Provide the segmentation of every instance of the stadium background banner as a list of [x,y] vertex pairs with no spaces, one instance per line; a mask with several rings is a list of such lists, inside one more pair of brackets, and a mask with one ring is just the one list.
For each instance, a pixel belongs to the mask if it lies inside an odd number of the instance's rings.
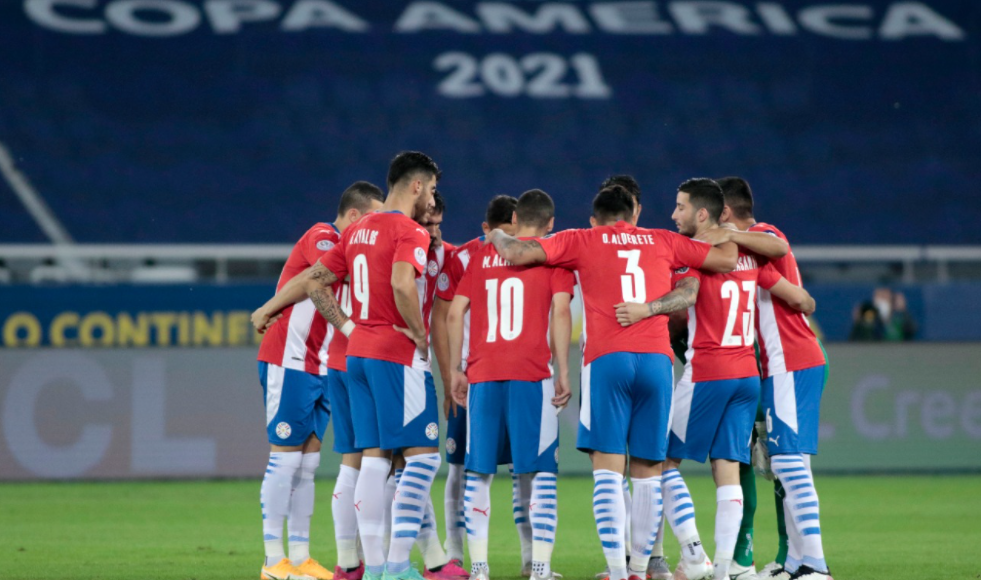
[[[487,198],[539,186],[555,196],[559,229],[586,223],[589,199],[602,179],[614,171],[635,173],[645,190],[643,226],[669,226],[675,185],[693,175],[742,174],[750,180],[759,198],[758,217],[779,225],[796,243],[978,243],[981,206],[952,193],[981,181],[981,137],[976,64],[981,36],[981,3],[964,0],[646,1],[191,0],[13,0],[0,2],[0,142],[78,242],[284,242],[296,240],[312,221],[332,218],[339,190],[358,178],[382,183],[387,162],[401,148],[430,152],[446,171],[441,187],[448,200],[447,239],[462,241],[476,234]],[[44,242],[44,236],[0,181],[0,242]]]

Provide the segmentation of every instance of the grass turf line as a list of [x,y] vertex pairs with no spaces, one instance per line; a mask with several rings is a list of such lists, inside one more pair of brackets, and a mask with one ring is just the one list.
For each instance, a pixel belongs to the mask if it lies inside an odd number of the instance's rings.
[[[259,480],[249,481],[0,484],[0,578],[7,580],[76,579],[139,579],[194,580],[257,578],[262,556]],[[935,575],[956,579],[981,578],[981,525],[981,476],[914,477],[818,477],[824,546],[833,574],[840,579],[918,580]],[[605,565],[596,534],[591,508],[592,480],[564,476],[559,483],[559,522],[553,568],[569,580],[589,579]],[[489,551],[494,580],[518,578],[520,559],[517,536],[511,518],[510,481],[506,473],[497,477],[492,489],[493,506]],[[320,478],[317,488],[317,503],[313,521],[311,554],[332,569],[335,555],[330,510],[332,479]],[[777,551],[771,483],[758,479],[759,505],[756,517],[757,566],[768,563]],[[714,552],[714,487],[708,477],[690,477],[688,482],[695,501],[698,525],[709,555]],[[441,479],[433,491],[441,536],[445,538]],[[673,566],[678,560],[678,544],[669,530],[664,550]],[[416,551],[413,562],[422,561]]]

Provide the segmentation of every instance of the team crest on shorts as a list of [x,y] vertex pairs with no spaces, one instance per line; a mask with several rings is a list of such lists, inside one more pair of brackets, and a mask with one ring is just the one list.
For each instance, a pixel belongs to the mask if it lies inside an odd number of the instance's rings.
[[454,438],[447,438],[446,443],[446,451],[451,454],[455,453],[457,447],[456,442]]
[[419,265],[422,266],[426,264],[426,252],[421,248],[416,248],[415,251],[414,256]]
[[279,438],[283,439],[287,439],[291,434],[291,429],[290,425],[286,422],[280,422],[276,427],[276,433]]
[[439,429],[437,424],[434,422],[427,425],[425,432],[426,436],[431,440],[436,440],[439,435]]
[[328,251],[334,247],[334,243],[329,240],[319,240],[316,245],[317,249],[324,251]]
[[449,283],[448,275],[445,273],[443,273],[438,277],[437,286],[440,291],[445,291],[448,289]]
[[428,264],[427,271],[429,276],[433,277],[437,275],[439,269],[436,260],[431,260]]

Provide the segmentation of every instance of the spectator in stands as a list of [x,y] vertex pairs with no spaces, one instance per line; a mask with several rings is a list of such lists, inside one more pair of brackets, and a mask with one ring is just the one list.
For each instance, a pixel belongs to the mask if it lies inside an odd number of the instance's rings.
[[917,329],[917,325],[908,311],[906,296],[901,292],[892,292],[891,314],[885,322],[885,340],[890,341],[908,341],[914,339]]
[[905,295],[900,292],[894,292],[888,288],[881,287],[875,289],[871,301],[864,301],[856,307],[853,316],[853,324],[849,339],[853,341],[902,341],[911,340],[916,334],[916,325],[908,311]]

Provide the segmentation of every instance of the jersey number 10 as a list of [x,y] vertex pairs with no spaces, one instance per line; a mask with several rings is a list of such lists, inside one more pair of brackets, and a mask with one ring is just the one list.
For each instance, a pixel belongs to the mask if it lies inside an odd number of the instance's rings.
[[[523,325],[523,283],[521,279],[515,278],[507,278],[499,285],[499,279],[486,279],[488,326],[487,343],[497,341],[498,326],[500,326],[500,335],[504,340],[511,341],[520,335]],[[500,317],[498,311],[498,295],[500,289]]]
[[734,335],[733,331],[736,324],[739,310],[740,288],[736,281],[729,280],[723,283],[721,290],[721,297],[729,300],[727,321],[720,346],[752,346],[755,338],[754,325],[756,281],[742,281],[742,288],[746,296],[746,311],[742,316],[742,335]]

